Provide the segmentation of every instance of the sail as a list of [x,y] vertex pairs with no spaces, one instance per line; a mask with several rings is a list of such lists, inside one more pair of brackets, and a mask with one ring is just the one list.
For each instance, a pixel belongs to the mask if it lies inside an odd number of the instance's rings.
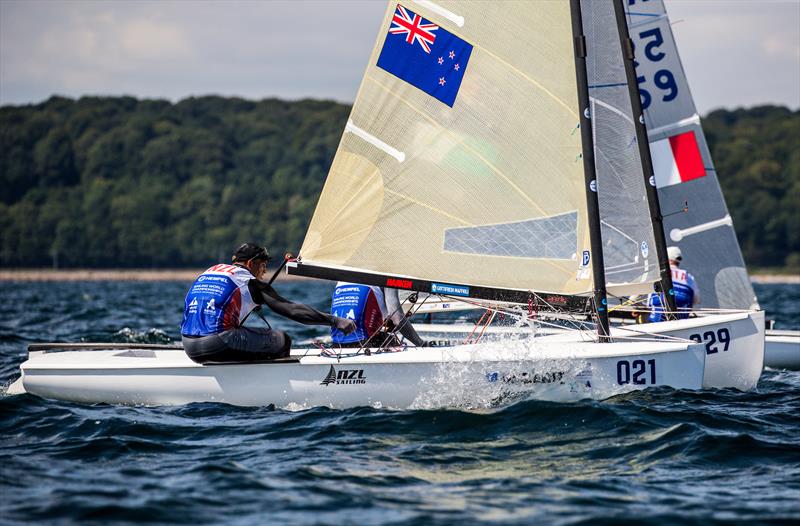
[[620,295],[646,293],[654,289],[652,283],[659,280],[658,259],[646,191],[642,162],[639,153],[635,124],[621,43],[612,1],[581,0],[582,18],[587,50],[587,70],[592,119],[598,196],[600,211],[606,281],[609,292]]
[[581,295],[592,291],[590,247],[570,7],[570,2],[406,1],[389,4],[354,105],[300,252],[302,266],[390,277],[391,283],[410,288],[414,280],[432,281],[431,289],[467,296],[471,287]]
[[[631,37],[634,41],[638,80],[645,116],[667,243],[680,247],[683,256],[682,267],[694,275],[700,290],[701,306],[712,308],[758,308],[758,303],[750,282],[697,112],[678,53],[664,4],[661,0],[628,0],[627,15]],[[680,213],[686,202],[689,211]]]

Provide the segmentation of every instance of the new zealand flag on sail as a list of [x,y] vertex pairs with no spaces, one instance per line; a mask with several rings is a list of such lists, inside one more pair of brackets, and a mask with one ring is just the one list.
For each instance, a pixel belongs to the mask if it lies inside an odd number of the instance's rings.
[[420,89],[451,107],[454,105],[473,47],[474,46],[398,4],[377,63],[379,67]]

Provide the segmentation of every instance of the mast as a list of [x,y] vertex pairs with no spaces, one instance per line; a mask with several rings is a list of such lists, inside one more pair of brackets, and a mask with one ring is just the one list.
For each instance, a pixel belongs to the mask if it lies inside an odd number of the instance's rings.
[[612,0],[613,2],[623,56],[632,110],[635,117],[634,123],[645,183],[646,192],[650,213],[660,271],[660,291],[666,301],[667,319],[674,319],[674,315],[677,311],[668,257],[661,210],[656,186],[653,166],[634,63],[634,48],[629,33],[622,0]]
[[570,0],[575,57],[576,74],[577,82],[584,170],[586,190],[587,207],[594,289],[593,294],[594,306],[598,319],[597,328],[600,342],[609,341],[610,330],[607,304],[606,283],[601,232],[594,152],[586,60],[586,41],[584,36],[580,4],[580,0]]

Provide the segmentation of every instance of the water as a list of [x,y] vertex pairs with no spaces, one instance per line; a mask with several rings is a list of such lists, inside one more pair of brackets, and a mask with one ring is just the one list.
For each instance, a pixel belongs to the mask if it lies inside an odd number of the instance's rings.
[[[473,412],[454,410],[392,411],[363,408],[341,411],[320,408],[296,412],[205,403],[169,408],[135,408],[46,401],[32,396],[0,397],[0,523],[79,523],[386,524],[466,524],[687,523],[790,522],[800,520],[800,372],[765,371],[756,392],[745,393],[729,390],[690,392],[656,389],[598,402],[559,404],[530,401],[499,409]],[[176,340],[185,283],[85,283],[0,284],[4,315],[0,323],[0,385],[14,380],[28,343],[51,341],[126,341],[166,343]],[[782,328],[800,329],[800,286],[757,285],[758,298]],[[283,283],[278,289],[288,298],[327,308],[330,283]],[[321,334],[320,328],[299,326],[272,315],[271,321],[300,339]]]

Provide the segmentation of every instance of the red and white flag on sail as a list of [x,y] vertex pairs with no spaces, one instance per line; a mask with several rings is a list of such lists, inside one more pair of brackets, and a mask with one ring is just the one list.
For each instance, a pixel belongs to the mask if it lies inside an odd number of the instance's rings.
[[662,188],[702,177],[706,175],[705,169],[700,151],[693,131],[688,131],[650,144],[651,154],[657,187]]

